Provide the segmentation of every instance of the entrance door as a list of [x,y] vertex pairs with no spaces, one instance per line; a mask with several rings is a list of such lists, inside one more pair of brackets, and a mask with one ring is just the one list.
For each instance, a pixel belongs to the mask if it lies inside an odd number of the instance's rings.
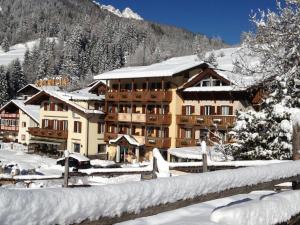
[[123,146],[120,146],[120,162],[124,162],[125,164],[127,153],[128,155],[128,148]]

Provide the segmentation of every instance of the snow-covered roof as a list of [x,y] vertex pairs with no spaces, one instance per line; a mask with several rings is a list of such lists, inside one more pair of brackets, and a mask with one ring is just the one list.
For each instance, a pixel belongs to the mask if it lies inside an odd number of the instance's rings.
[[120,139],[124,137],[128,142],[131,145],[137,146],[141,146],[142,144],[139,143],[133,136],[129,135],[121,135],[115,139],[109,141],[110,144],[113,144],[117,143]]
[[95,76],[94,79],[103,80],[118,79],[135,78],[158,77],[170,77],[176,74],[195,67],[199,66],[204,63],[198,59],[197,55],[190,55],[188,56],[176,57],[166,60],[162,62],[146,66],[129,67],[125,67],[120,69],[118,69],[101,74]]
[[69,156],[81,162],[88,161],[90,161],[90,159],[78,153],[71,153]]
[[83,107],[76,103],[76,99],[78,101],[98,100],[102,100],[105,98],[102,96],[98,96],[94,94],[82,92],[72,93],[60,91],[45,89],[42,90],[42,91],[33,96],[24,103],[30,104],[31,101],[43,93],[53,97],[60,100],[73,107],[87,114],[103,114],[103,112],[99,110],[87,109]]
[[237,72],[235,72],[235,67],[234,63],[238,60],[239,60],[242,55],[244,59],[249,65],[250,66],[254,66],[258,64],[259,63],[259,59],[255,57],[248,56],[241,47],[234,47],[232,48],[225,48],[217,50],[216,50],[206,53],[206,57],[207,56],[213,52],[215,54],[217,66],[212,66],[212,67],[218,74],[231,82],[239,87],[247,87],[253,84],[258,81],[261,77],[257,75],[258,76],[246,76]]
[[172,148],[167,151],[170,153],[170,154],[180,158],[193,159],[197,159],[202,160],[202,154],[201,147],[199,146],[191,146],[193,147],[176,148]]
[[5,104],[5,105],[1,107],[0,111],[6,108],[9,104],[13,104],[15,105],[31,118],[37,123],[39,124],[39,119],[40,113],[39,115],[40,110],[40,107],[35,105],[25,105],[25,100],[15,99],[13,99]]
[[29,87],[30,87],[37,90],[37,91],[42,90],[40,88],[33,84],[27,84],[27,85],[17,91],[17,93],[19,93],[23,91],[25,89]]
[[216,86],[200,87],[196,86],[194,87],[189,87],[184,89],[184,92],[212,92],[217,91],[215,92],[224,91],[228,91],[241,90],[234,87],[236,86]]

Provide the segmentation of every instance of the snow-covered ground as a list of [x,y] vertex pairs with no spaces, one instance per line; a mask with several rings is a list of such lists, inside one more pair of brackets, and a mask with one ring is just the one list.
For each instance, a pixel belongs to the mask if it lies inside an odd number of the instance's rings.
[[[10,144],[5,144],[5,145],[2,143],[2,147],[4,146],[6,147],[1,149],[0,150],[0,164],[2,164],[2,166],[9,164],[18,165],[20,171],[25,170],[33,170],[33,169],[43,175],[53,177],[53,176],[58,177],[60,177],[63,171],[61,166],[56,165],[56,160],[48,157],[32,154],[28,154],[22,149],[20,144],[19,146],[15,144],[16,147],[13,148],[17,150],[10,150]],[[22,176],[17,176],[14,178],[19,178]]]
[[[39,39],[31,41],[24,43],[22,43],[11,46],[9,51],[8,52],[4,52],[0,47],[0,65],[4,65],[5,66],[12,62],[14,60],[18,59],[21,61],[23,61],[24,57],[24,55],[27,49],[32,50],[36,44],[37,46],[39,42]],[[52,39],[54,38],[49,38],[50,41],[54,40]]]
[[[212,221],[211,221],[210,217],[214,210],[227,205],[241,202],[251,200],[255,200],[267,195],[275,193],[272,191],[255,191],[257,192],[252,192],[248,194],[237,195],[225,198],[215,200],[193,205],[175,210],[170,211],[162,213],[152,216],[140,218],[120,223],[117,225],[214,225],[218,224]],[[229,225],[234,225],[233,223]]]

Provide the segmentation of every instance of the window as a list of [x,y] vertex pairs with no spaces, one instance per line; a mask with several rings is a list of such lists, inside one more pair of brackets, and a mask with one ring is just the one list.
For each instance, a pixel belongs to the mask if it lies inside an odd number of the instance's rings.
[[190,105],[184,107],[187,109],[185,109],[186,111],[186,115],[192,115],[194,112],[194,107]]
[[98,134],[103,134],[105,131],[105,127],[104,123],[100,122],[98,122]]
[[26,126],[26,122],[22,122],[22,127],[25,128]]
[[212,114],[211,110],[211,106],[204,106],[204,115],[211,115]]
[[50,110],[49,103],[44,103],[44,111],[49,111]]
[[23,141],[27,138],[26,137],[23,133],[21,136],[21,140]]
[[81,122],[79,121],[74,121],[74,133],[81,133]]
[[186,130],[185,128],[185,138],[191,139],[192,137],[192,129],[187,128]]
[[73,143],[73,151],[77,153],[80,153],[80,144],[76,143]]
[[106,145],[104,144],[98,144],[98,154],[106,154]]
[[230,107],[228,106],[221,106],[221,115],[230,115]]

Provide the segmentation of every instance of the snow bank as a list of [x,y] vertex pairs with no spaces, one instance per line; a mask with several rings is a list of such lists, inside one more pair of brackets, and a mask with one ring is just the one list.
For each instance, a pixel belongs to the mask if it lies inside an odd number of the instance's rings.
[[222,207],[218,209],[211,214],[211,221],[219,223],[223,225],[247,225],[251,224],[260,225],[272,225],[284,222],[289,220],[293,216],[300,213],[300,191],[289,191],[276,194],[274,194],[261,199],[258,199],[226,207]]
[[12,189],[3,189],[0,193],[0,217],[1,225],[46,224],[68,224],[77,223],[86,219],[95,220],[102,216],[109,217],[117,216],[124,212],[133,212],[138,213],[141,209],[153,206],[190,198],[214,192],[219,192],[227,189],[260,183],[282,178],[294,176],[300,174],[300,161],[293,161],[293,162],[257,167],[252,167],[233,170],[227,170],[173,177],[147,181],[137,182],[131,182],[115,185],[109,185],[87,188],[70,189],[58,188],[32,190]]

